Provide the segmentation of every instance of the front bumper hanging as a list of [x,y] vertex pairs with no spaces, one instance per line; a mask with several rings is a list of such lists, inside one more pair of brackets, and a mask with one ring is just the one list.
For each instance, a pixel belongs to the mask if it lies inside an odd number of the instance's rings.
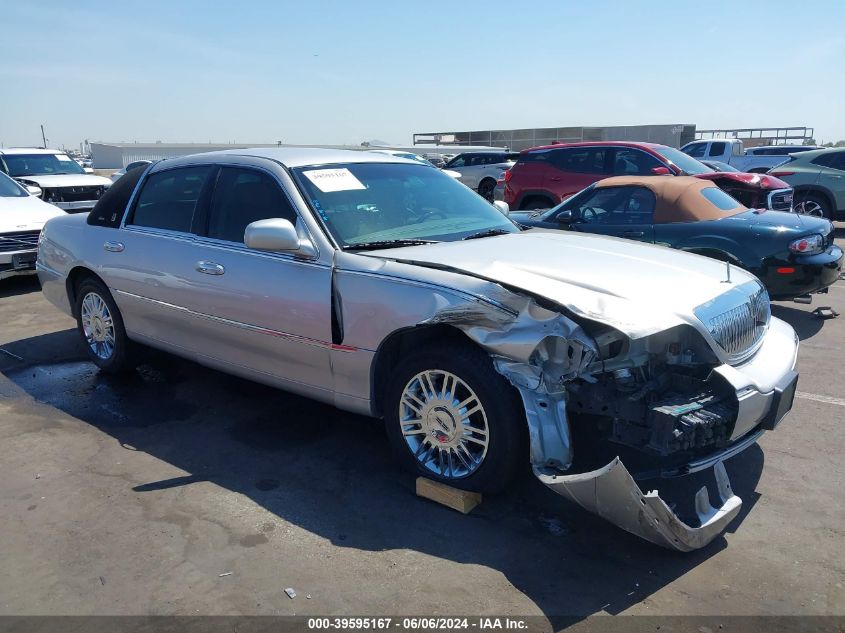
[[707,487],[703,486],[695,495],[695,509],[701,523],[700,527],[691,527],[681,521],[659,496],[656,490],[643,494],[626,468],[618,457],[607,465],[591,472],[568,475],[558,475],[546,474],[535,467],[535,474],[540,481],[557,493],[580,505],[587,510],[646,540],[666,548],[686,552],[704,547],[723,531],[739,512],[742,502],[738,496],[734,495],[723,462],[717,462],[713,468],[722,505],[718,509],[711,506]]

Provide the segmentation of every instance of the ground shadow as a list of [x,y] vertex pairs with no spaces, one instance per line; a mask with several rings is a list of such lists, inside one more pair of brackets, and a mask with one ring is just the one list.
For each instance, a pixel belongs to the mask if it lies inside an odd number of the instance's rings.
[[40,291],[40,286],[37,276],[32,275],[19,276],[11,277],[0,281],[0,298],[6,298],[30,293]]
[[801,341],[809,339],[816,335],[822,328],[824,324],[824,319],[819,318],[810,311],[794,307],[788,304],[772,304],[772,315],[783,320],[792,326]]
[[[126,490],[126,494],[143,495],[149,492],[205,480],[246,496],[278,516],[340,546],[376,551],[406,548],[456,562],[481,565],[498,570],[545,614],[557,628],[599,611],[618,613],[647,597],[726,546],[723,537],[698,552],[682,554],[660,549],[624,532],[562,499],[525,472],[505,494],[487,499],[470,515],[464,516],[414,496],[414,477],[399,470],[389,453],[388,442],[378,422],[236,378],[163,354],[151,351],[136,372],[117,379],[100,373],[84,356],[72,329],[11,343],[6,348],[26,360],[0,359],[0,371],[35,398],[109,434],[125,447],[143,451],[190,474],[163,481],[152,481]],[[743,517],[758,499],[755,491],[763,463],[763,452],[756,446],[726,464],[735,490],[744,500]],[[708,483],[712,499],[718,499],[711,473],[702,473],[685,478],[647,483],[672,500],[679,493],[690,504],[680,512],[690,513],[694,490]]]

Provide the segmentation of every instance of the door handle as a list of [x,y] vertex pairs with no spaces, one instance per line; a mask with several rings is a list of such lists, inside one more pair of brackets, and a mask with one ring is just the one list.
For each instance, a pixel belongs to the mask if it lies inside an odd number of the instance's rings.
[[556,181],[554,182],[560,181],[560,177],[552,176],[548,178],[550,179],[548,180],[552,181]]
[[195,266],[196,270],[201,273],[212,275],[223,275],[225,272],[225,268],[221,265],[213,262],[205,261],[198,261]]
[[115,241],[106,241],[103,246],[104,250],[110,252],[123,252],[125,247],[123,243]]
[[839,175],[829,175],[830,178],[836,179],[840,179],[843,177]]
[[642,231],[625,231],[624,233],[623,231],[623,236],[629,238],[635,238],[644,237],[644,232]]

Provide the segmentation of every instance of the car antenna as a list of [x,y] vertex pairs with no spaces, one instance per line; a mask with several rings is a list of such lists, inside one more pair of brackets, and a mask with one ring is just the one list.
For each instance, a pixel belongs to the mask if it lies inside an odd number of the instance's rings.
[[731,269],[730,262],[726,260],[726,269],[727,267],[726,274],[727,276],[725,280],[722,281],[722,283],[732,283],[731,280]]

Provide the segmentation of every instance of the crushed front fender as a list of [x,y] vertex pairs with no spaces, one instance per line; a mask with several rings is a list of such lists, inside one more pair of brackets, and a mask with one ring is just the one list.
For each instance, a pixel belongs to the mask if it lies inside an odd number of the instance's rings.
[[569,475],[557,475],[535,468],[535,474],[540,481],[557,493],[576,503],[585,509],[646,540],[666,548],[687,552],[704,547],[720,534],[739,512],[742,502],[738,496],[734,495],[723,462],[718,462],[713,468],[722,505],[718,508],[711,507],[707,486],[702,487],[695,496],[695,509],[701,523],[700,527],[692,527],[683,522],[658,495],[656,490],[644,495],[618,456],[607,465],[591,472]]

